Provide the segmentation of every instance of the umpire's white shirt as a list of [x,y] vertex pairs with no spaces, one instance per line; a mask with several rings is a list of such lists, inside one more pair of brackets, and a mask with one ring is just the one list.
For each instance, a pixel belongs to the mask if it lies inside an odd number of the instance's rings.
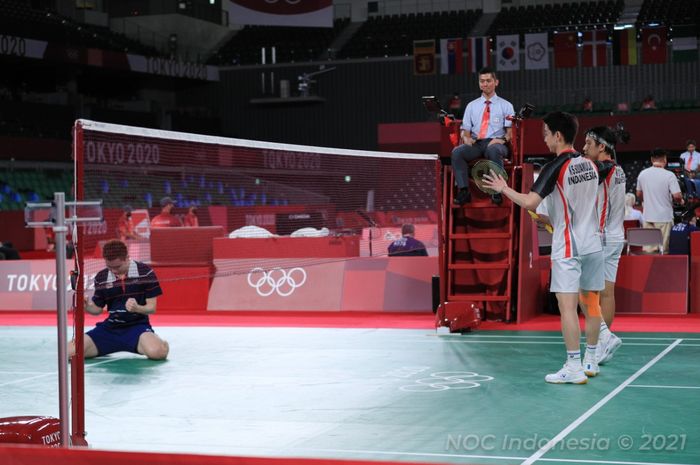
[[672,195],[680,192],[680,187],[676,177],[673,173],[663,168],[653,166],[642,171],[639,175],[637,181],[637,190],[643,192],[643,221],[649,223],[657,222],[661,223],[673,221],[673,206]]

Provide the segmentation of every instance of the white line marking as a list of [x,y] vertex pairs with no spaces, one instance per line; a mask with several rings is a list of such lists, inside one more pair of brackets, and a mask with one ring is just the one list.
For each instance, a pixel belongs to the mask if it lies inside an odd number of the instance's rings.
[[465,454],[432,453],[410,452],[388,451],[364,450],[331,449],[304,448],[298,448],[298,450],[325,452],[350,453],[359,454],[386,455],[415,456],[440,457],[464,458],[473,459],[478,458],[480,459],[521,460],[525,457],[505,456],[471,455]]
[[612,460],[608,461],[604,460],[594,460],[572,459],[544,459],[544,458],[539,461],[549,462],[564,463],[574,463],[597,464],[622,465],[693,465],[691,464],[674,463],[656,462],[648,462],[626,461],[618,461]]
[[541,448],[520,464],[523,465],[530,465],[539,459],[559,442],[563,439],[590,417],[635,380],[655,364],[674,348],[682,342],[682,339],[676,339],[675,341],[635,373],[628,378],[616,388],[568,426]]
[[40,378],[49,376],[56,375],[56,372],[50,372],[52,373],[47,373],[39,375],[31,376],[33,377],[22,378],[11,381],[0,384],[0,387],[8,386],[9,385],[21,383],[25,381],[28,381]]
[[[0,384],[0,387],[2,387],[14,384],[18,384],[23,382],[32,380],[44,377],[54,376],[58,375],[56,371],[45,373],[25,378],[18,379]],[[116,361],[123,358],[112,358],[110,359],[85,365],[85,369],[86,371],[92,367],[99,365],[108,363]]]
[[[633,342],[624,342],[623,345],[628,346],[667,346],[667,343],[653,343]],[[681,344],[681,346],[685,347],[688,345],[684,344]]]
[[448,339],[453,338],[451,339],[480,338],[546,338],[553,338],[560,337],[562,336],[548,335],[537,335],[515,334],[491,335],[482,333],[466,335],[454,334],[445,334],[427,333],[426,336],[436,337]]
[[[677,338],[675,337],[635,337],[621,336],[622,339],[646,340],[674,340]],[[683,338],[684,343],[686,341],[700,341],[700,338]]]
[[670,389],[700,389],[700,386],[679,386],[659,385],[630,385],[627,387],[638,388],[649,388]]
[[[427,457],[438,457],[453,458],[476,459],[511,460],[521,460],[526,457],[495,456],[460,454],[437,453],[419,452],[388,451],[372,450],[325,449],[313,448],[294,448],[294,450],[322,452],[329,452],[351,454],[390,455],[400,456]],[[609,465],[694,465],[694,464],[655,462],[622,461],[606,460],[576,459],[567,459],[543,458],[539,461],[557,463],[579,463]]]
[[[558,341],[528,341],[506,340],[479,340],[475,339],[463,340],[450,340],[440,341],[445,343],[464,344],[526,344],[553,345],[559,345],[563,344],[563,340],[560,336]],[[625,342],[628,339],[623,338],[623,345],[628,346],[667,346],[667,343],[661,343]],[[430,340],[419,340],[416,342],[429,343],[435,342]],[[692,346],[689,344],[683,344],[683,347]]]
[[[563,340],[560,335],[559,341],[527,341],[505,340],[478,340],[474,339],[468,340],[451,340],[439,341],[446,343],[455,343],[476,344],[480,343],[487,344],[549,344],[563,344]],[[429,342],[431,343],[435,341],[427,341],[419,341],[417,342]]]
[[[440,335],[429,333],[425,335],[438,337],[441,339],[460,339],[464,340],[471,339],[487,338],[512,339],[561,339],[562,335],[516,335],[489,335],[483,334],[461,335]],[[620,339],[627,340],[647,340],[670,341],[677,339],[677,336],[669,337],[652,337],[632,336],[622,335]],[[683,338],[683,341],[700,341],[700,338]],[[585,335],[580,338],[585,341]]]
[[0,374],[17,375],[29,375],[44,374],[47,372],[41,371],[0,371]]

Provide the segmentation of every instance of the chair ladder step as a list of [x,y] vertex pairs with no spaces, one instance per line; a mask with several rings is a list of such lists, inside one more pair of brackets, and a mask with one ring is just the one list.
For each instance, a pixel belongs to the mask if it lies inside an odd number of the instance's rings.
[[447,267],[451,270],[505,270],[510,268],[510,263],[486,263],[470,264],[454,263],[450,263]]
[[511,239],[511,233],[456,233],[450,235],[450,240],[480,239]]
[[448,297],[448,301],[508,301],[511,297],[507,295],[499,295],[477,294],[449,294]]

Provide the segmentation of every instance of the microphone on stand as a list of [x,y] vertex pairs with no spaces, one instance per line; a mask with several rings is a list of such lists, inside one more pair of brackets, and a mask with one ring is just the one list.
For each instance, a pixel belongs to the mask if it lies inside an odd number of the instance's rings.
[[370,227],[377,227],[377,224],[371,217],[367,212],[358,209],[354,211],[360,216],[367,222]]
[[354,211],[367,222],[369,226],[368,230],[369,230],[368,238],[369,240],[369,256],[372,257],[373,255],[373,249],[372,245],[373,239],[373,234],[372,229],[378,226],[377,224],[371,217],[367,212],[358,209]]

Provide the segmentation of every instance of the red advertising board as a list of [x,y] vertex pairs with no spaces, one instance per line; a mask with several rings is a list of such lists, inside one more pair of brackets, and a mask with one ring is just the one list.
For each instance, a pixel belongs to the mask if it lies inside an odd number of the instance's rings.
[[[431,278],[438,272],[437,257],[389,257],[383,258],[359,258],[347,260],[328,258],[319,258],[312,262],[308,260],[303,264],[273,258],[240,260],[232,259],[214,260],[217,271],[210,290],[208,310],[243,310],[370,311],[409,311],[424,312],[431,311]],[[225,270],[237,270],[232,273]]]

